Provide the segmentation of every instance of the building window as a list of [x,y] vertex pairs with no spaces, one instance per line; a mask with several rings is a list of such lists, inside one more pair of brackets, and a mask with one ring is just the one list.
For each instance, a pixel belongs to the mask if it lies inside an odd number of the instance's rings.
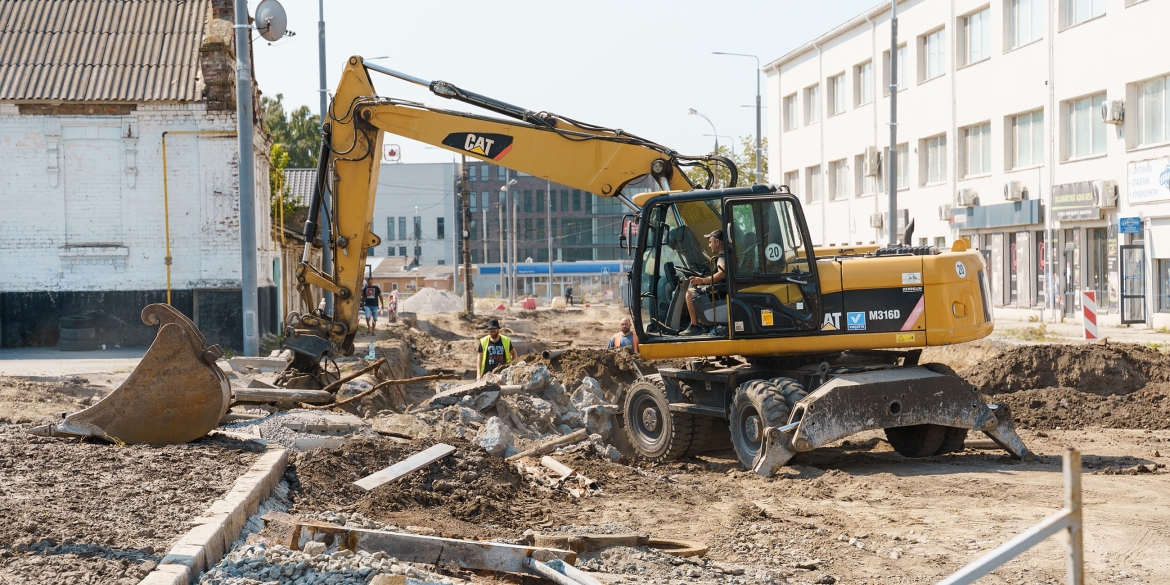
[[962,177],[968,177],[991,173],[991,156],[990,121],[982,124],[972,126],[962,129],[964,152]]
[[469,210],[473,212],[478,210],[477,205],[477,194],[474,192],[470,192],[468,195],[468,202]]
[[927,81],[939,77],[945,73],[947,66],[945,29],[940,29],[920,37],[920,53],[922,61],[920,65],[920,81]]
[[941,183],[947,181],[947,136],[943,134],[922,140],[920,147],[922,167],[922,184],[927,185]]
[[819,83],[805,89],[805,125],[814,123],[820,120],[819,87]]
[[[406,225],[407,219],[406,217],[398,217],[398,240],[404,240],[408,239],[407,229]],[[405,255],[404,251],[401,255]]]
[[582,194],[580,190],[573,190],[572,194],[573,196],[573,211],[577,212],[581,211],[581,194]]
[[1043,110],[1037,110],[1012,117],[1012,168],[1026,167],[1043,164],[1044,156],[1044,121]]
[[468,171],[468,178],[469,182],[475,182],[477,179],[477,166],[473,165],[468,165],[467,169]]
[[403,257],[407,256],[407,247],[405,246],[400,246],[398,249],[399,253],[398,255]]
[[990,45],[991,25],[989,8],[985,8],[961,18],[961,27],[962,65],[970,65],[990,58]]
[[422,218],[419,216],[415,216],[413,224],[414,224],[414,240],[422,240]]
[[830,191],[833,200],[842,200],[848,198],[847,161],[846,159],[829,162],[830,170]]
[[1101,121],[1099,112],[1102,104],[1105,100],[1105,93],[1086,97],[1067,102],[1068,121],[1067,128],[1067,159],[1071,159],[1105,153],[1107,144],[1105,124]]
[[529,213],[533,212],[533,194],[532,190],[524,190],[523,195],[523,209],[525,213]]
[[945,236],[940,236],[935,238],[934,246],[938,248],[943,250],[946,246],[946,240]]
[[1045,0],[1010,0],[1009,9],[1009,29],[1008,48],[1013,49],[1029,44],[1043,38]]
[[497,180],[503,182],[506,178],[506,168],[501,166],[502,167],[497,167]]
[[[896,146],[897,182],[896,189],[900,190],[909,189],[908,177],[909,175],[909,154],[908,143],[903,143]],[[883,150],[883,154],[888,158],[888,147]]]
[[1161,259],[1157,260],[1158,288],[1158,312],[1166,313],[1170,313],[1170,260]]
[[[396,239],[395,234],[395,217],[387,217],[387,241],[392,241]],[[393,255],[392,251],[389,255]]]
[[867,61],[854,67],[854,86],[855,90],[854,101],[855,107],[873,102],[873,73],[872,61]]
[[537,230],[537,241],[546,241],[546,218],[538,218],[536,230]]
[[569,203],[569,190],[561,190],[561,212],[567,212],[570,210]]
[[523,241],[532,241],[534,236],[533,229],[533,222],[532,218],[524,218],[524,224]]
[[828,79],[828,83],[830,116],[840,114],[846,111],[846,97],[845,74],[841,73]]
[[865,175],[864,154],[854,156],[855,179],[855,183],[858,196],[873,195],[876,191],[877,177]]
[[473,241],[478,241],[480,236],[478,228],[478,220],[472,219],[469,224],[469,239]]
[[807,203],[820,203],[822,199],[821,180],[821,169],[819,165],[806,168],[806,181],[807,179],[806,191],[807,195],[806,200]]
[[[897,51],[897,89],[900,91],[906,88],[906,45],[901,45]],[[883,54],[884,67],[883,78],[883,95],[889,95],[889,87],[891,83],[890,74],[890,53],[887,49]]]
[[392,257],[396,255],[396,250],[394,246],[388,246],[386,251],[388,256]]
[[799,126],[797,104],[797,94],[794,93],[784,98],[784,122],[786,131],[795,129]]
[[784,174],[784,184],[789,187],[790,191],[794,194],[797,194],[798,190],[799,176],[799,171],[791,171]]
[[545,212],[545,198],[546,198],[544,190],[537,190],[535,193],[535,210],[538,212]]
[[1137,105],[1136,112],[1137,146],[1143,146],[1157,144],[1165,142],[1170,138],[1170,100],[1167,95],[1170,84],[1170,76],[1147,81],[1137,84],[1136,91]]
[[1062,7],[1065,17],[1063,21],[1065,27],[1070,27],[1100,16],[1105,15],[1105,0],[1063,0]]
[[419,260],[420,264],[421,262],[422,250],[421,246],[415,246],[414,249],[414,254],[415,258]]
[[444,224],[445,218],[441,217],[436,217],[436,227],[437,239],[441,240],[445,239],[445,226]]
[[489,181],[490,175],[490,167],[487,165],[481,165],[481,177],[483,181]]

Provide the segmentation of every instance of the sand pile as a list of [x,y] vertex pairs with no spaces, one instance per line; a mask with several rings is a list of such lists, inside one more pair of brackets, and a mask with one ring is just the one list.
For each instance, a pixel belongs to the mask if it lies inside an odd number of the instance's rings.
[[420,314],[428,314],[458,312],[464,310],[464,302],[462,297],[449,291],[443,291],[432,288],[423,288],[400,304],[399,311]]

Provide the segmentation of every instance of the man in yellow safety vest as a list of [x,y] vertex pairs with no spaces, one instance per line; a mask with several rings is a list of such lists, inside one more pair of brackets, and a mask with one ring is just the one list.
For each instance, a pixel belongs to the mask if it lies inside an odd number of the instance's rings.
[[509,337],[500,335],[500,325],[497,319],[491,319],[488,327],[489,335],[482,338],[477,346],[477,351],[479,355],[479,374],[480,378],[487,372],[491,371],[500,365],[508,364],[515,360],[517,356],[516,351]]

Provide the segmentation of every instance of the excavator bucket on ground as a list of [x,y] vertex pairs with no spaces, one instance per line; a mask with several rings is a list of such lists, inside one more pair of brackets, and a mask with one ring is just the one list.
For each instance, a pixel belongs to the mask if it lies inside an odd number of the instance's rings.
[[189,442],[202,437],[215,428],[230,406],[231,390],[229,380],[215,362],[224,354],[218,345],[206,346],[206,339],[189,319],[169,305],[152,303],[143,309],[141,317],[145,325],[160,325],[156,338],[136,368],[121,385],[104,399],[84,410],[67,416],[60,423],[35,427],[28,432],[42,436],[92,437],[118,443],[164,445]]

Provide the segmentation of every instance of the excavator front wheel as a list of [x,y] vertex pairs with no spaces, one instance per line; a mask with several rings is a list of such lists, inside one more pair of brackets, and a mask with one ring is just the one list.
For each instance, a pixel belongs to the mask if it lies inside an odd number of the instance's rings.
[[649,461],[658,462],[674,460],[684,455],[690,447],[693,431],[693,414],[671,411],[665,385],[660,375],[656,374],[636,380],[627,390],[623,407],[625,430],[630,444],[638,456]]
[[787,424],[791,411],[791,405],[806,395],[804,387],[796,380],[788,378],[778,378],[770,380],[751,380],[740,385],[733,400],[730,418],[731,441],[743,469],[752,469],[753,463],[764,442],[764,430],[769,427],[779,427]]

